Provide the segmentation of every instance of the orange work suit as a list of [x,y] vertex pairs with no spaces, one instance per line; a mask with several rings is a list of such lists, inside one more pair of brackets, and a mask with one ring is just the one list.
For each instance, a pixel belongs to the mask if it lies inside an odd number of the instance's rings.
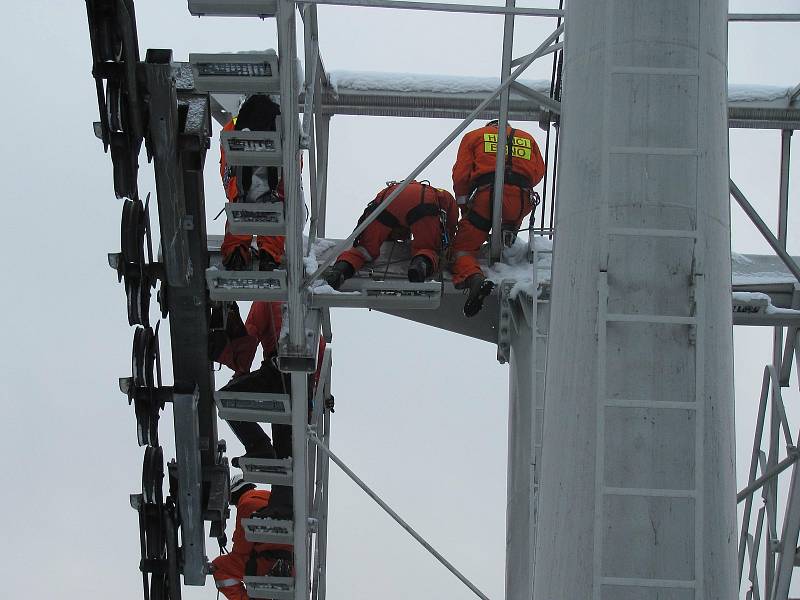
[[[498,129],[496,125],[489,125],[468,133],[462,138],[453,170],[453,186],[462,214],[453,242],[452,249],[454,260],[452,267],[454,285],[462,288],[466,279],[481,272],[476,256],[480,247],[488,238],[492,220],[492,200],[496,162]],[[507,127],[506,171],[502,207],[502,222],[516,229],[533,208],[530,198],[531,189],[543,178],[545,167],[538,145],[532,136],[523,130]],[[471,194],[472,200],[466,204]]]
[[[430,260],[434,271],[438,268],[439,254],[442,248],[442,224],[439,211],[444,211],[446,223],[445,227],[448,239],[452,239],[458,218],[458,210],[455,200],[451,194],[445,190],[436,188],[413,180],[374,221],[367,226],[354,243],[354,247],[342,253],[337,260],[347,261],[356,272],[368,261],[373,261],[379,257],[381,245],[385,242],[394,239],[406,239],[411,236],[411,257],[423,256]],[[365,218],[387,198],[399,183],[392,183],[378,194],[368,206],[361,219]]]
[[[244,492],[237,504],[237,520],[233,537],[233,545],[230,553],[219,556],[212,563],[214,568],[213,575],[217,587],[228,600],[249,600],[243,582],[247,563],[253,553],[257,554],[270,551],[287,552],[291,553],[293,547],[289,545],[250,542],[246,540],[242,520],[251,517],[253,513],[267,506],[270,495],[268,491],[252,489]],[[253,575],[262,576],[268,574],[275,564],[276,558],[260,556],[256,558],[256,571]]]
[[[221,147],[220,172],[227,199],[231,202],[244,202],[246,197],[246,190],[242,189],[241,175],[242,169],[250,167],[228,167],[224,151]],[[252,235],[235,235],[230,232],[226,221],[225,234],[221,248],[222,257],[224,262],[236,248],[242,247],[248,251],[252,240]],[[257,247],[269,253],[276,263],[280,262],[284,253],[284,236],[262,236],[258,235],[256,239]],[[274,191],[276,199],[283,201],[285,197],[283,179],[281,175]],[[235,118],[223,127],[223,131],[230,131],[235,129]]]

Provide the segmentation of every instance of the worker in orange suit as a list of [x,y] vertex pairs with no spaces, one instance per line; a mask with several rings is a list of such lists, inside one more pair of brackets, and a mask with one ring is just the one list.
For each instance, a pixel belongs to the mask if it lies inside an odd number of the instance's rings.
[[248,596],[243,582],[245,575],[281,577],[291,577],[293,572],[292,545],[248,542],[246,538],[242,520],[249,518],[268,504],[271,492],[256,489],[255,485],[244,481],[241,475],[237,475],[232,478],[230,489],[230,504],[236,506],[237,511],[232,550],[228,553],[221,555],[212,561],[211,571],[218,589],[228,600],[248,600]]
[[[411,259],[408,269],[408,280],[412,282],[424,282],[438,270],[440,253],[454,234],[458,216],[457,206],[454,198],[448,191],[431,186],[429,182],[413,181],[400,193],[356,239],[352,248],[342,253],[324,278],[336,290],[368,262],[378,259],[381,246],[386,241],[411,239]],[[359,224],[386,200],[399,183],[391,181],[369,204],[359,220]]]
[[[476,258],[481,245],[487,240],[492,226],[492,203],[498,143],[498,121],[494,120],[479,129],[467,133],[461,141],[453,171],[454,192],[462,214],[452,245],[453,264],[452,269],[454,287],[470,290],[464,306],[464,315],[473,317],[482,307],[484,299],[491,293],[494,283],[486,279]],[[533,187],[543,178],[545,166],[537,143],[529,133],[508,125],[502,207],[502,226],[504,237],[513,241],[524,217],[530,214],[535,205]]]
[[[278,167],[270,167],[228,166],[223,148],[221,149],[220,170],[227,199],[231,202],[267,202],[284,200],[283,181]],[[266,95],[255,94],[248,97],[242,105],[237,116],[224,126],[223,130],[276,131],[276,118],[280,113],[280,107]],[[253,261],[253,253],[251,249],[252,235],[231,235],[226,222],[226,230],[221,249],[224,268],[232,270],[249,270]],[[277,267],[284,255],[284,236],[256,236],[258,251],[258,268],[262,271],[270,271]]]
[[[226,365],[234,371],[234,377],[220,391],[235,391],[256,393],[291,393],[291,381],[289,375],[278,370],[275,364],[282,325],[282,303],[259,301],[252,303],[246,322],[242,323],[236,303],[227,303],[225,316],[220,315],[219,307],[212,312],[212,330],[210,334],[210,354],[213,361]],[[245,458],[285,459],[292,456],[292,431],[290,425],[272,424],[272,438],[264,431],[259,423],[240,421],[228,421],[228,425],[245,448]],[[293,519],[293,496],[291,487],[275,485],[272,489],[272,495],[268,506],[261,516],[277,519]],[[325,341],[321,336],[318,352],[317,371],[309,377],[309,396],[311,396],[319,380]],[[250,371],[259,344],[264,352],[260,368]],[[234,467],[239,467],[239,456],[230,461]]]

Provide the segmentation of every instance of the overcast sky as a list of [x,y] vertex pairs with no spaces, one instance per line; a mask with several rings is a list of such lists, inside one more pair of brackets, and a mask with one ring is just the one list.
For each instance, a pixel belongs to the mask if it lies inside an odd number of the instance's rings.
[[[5,518],[0,564],[7,597],[135,600],[141,597],[137,520],[127,496],[140,490],[142,450],[136,445],[134,412],[117,389],[117,377],[129,375],[133,329],[127,326],[123,289],[106,263],[106,252],[118,251],[121,203],[113,195],[111,161],[91,132],[97,114],[86,13],[82,2],[8,2],[0,25],[5,92],[0,99],[7,129],[0,157],[6,190],[2,241],[7,275],[1,302],[3,348],[0,363],[0,387],[6,410],[0,442],[6,485],[0,497],[0,512]],[[334,448],[341,457],[493,599],[503,596],[507,395],[507,369],[495,361],[495,346],[372,312],[340,310],[334,313]],[[495,76],[499,72],[502,17],[319,7],[320,45],[327,68]],[[334,468],[330,509],[329,599],[471,598],[470,594]],[[332,120],[328,235],[344,238],[365,206],[386,180],[403,178],[457,123],[451,120],[419,120],[337,116]],[[140,49],[173,47],[176,60],[187,60],[189,51],[210,52],[276,47],[273,22],[192,18],[182,0],[140,0],[136,3]],[[796,24],[733,24],[730,28],[730,82],[793,85],[800,82]],[[779,133],[739,130],[731,134],[731,175],[772,226],[777,216]],[[738,470],[741,480],[746,472],[761,371],[770,357],[771,331],[739,328],[735,331]],[[520,18],[517,25],[515,57],[533,49],[554,28],[553,20]],[[739,252],[768,252],[757,233],[734,206],[732,247]],[[216,142],[205,164],[207,213],[215,215],[225,202],[218,176]],[[454,144],[422,174],[436,185],[448,188],[456,149]],[[172,457],[171,413],[166,410],[160,431],[167,457]],[[141,157],[140,191],[154,191],[152,169]],[[215,596],[211,583],[204,588],[183,588],[188,600]],[[528,78],[549,78],[550,61],[536,62]],[[760,2],[732,2],[734,11],[760,11]],[[239,449],[226,425],[219,426],[233,456]],[[795,10],[794,1],[774,1],[769,10]],[[542,144],[545,135],[532,123],[528,128]],[[790,214],[790,233],[799,225],[797,211]],[[790,235],[789,249],[800,254],[797,238]],[[211,233],[222,232],[222,220],[208,226]],[[216,383],[223,385],[229,374],[220,372]],[[167,337],[160,346],[168,357]],[[799,198],[794,186],[790,205]]]

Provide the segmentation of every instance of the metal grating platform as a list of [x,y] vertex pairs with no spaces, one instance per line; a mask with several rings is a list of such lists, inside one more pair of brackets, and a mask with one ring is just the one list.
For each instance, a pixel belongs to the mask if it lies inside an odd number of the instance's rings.
[[201,92],[224,93],[279,93],[280,85],[277,55],[273,49],[264,52],[227,54],[209,54],[191,53],[189,58],[192,68],[195,90]]
[[234,234],[276,236],[285,235],[284,202],[250,203],[242,202],[232,203],[228,202],[225,206],[227,221],[230,232]]
[[277,10],[277,0],[189,0],[188,4],[189,12],[195,16],[261,17],[260,18],[274,17]]
[[276,301],[286,301],[287,297],[286,272],[282,270],[266,271],[229,271],[211,267],[206,272],[207,285],[212,300],[232,300],[251,301],[255,300]]
[[291,403],[289,394],[259,393],[227,391],[216,391],[214,395],[220,418],[226,420],[266,423],[291,424]]
[[292,462],[291,458],[285,459],[267,459],[245,458],[239,458],[239,465],[243,473],[244,480],[253,483],[260,483],[274,485],[292,486]]
[[280,167],[282,163],[282,147],[279,131],[223,131],[220,136],[221,144],[224,150],[227,163],[232,166],[271,166]]
[[442,285],[437,281],[416,283],[400,280],[377,281],[369,279],[352,278],[346,282],[338,293],[327,286],[312,289],[310,295],[311,307],[318,308],[344,307],[349,308],[365,308],[381,310],[404,309],[437,309],[441,303]]
[[245,536],[248,541],[260,543],[293,544],[294,524],[292,520],[283,520],[259,518],[241,519],[242,525],[245,531]]
[[245,576],[244,581],[247,589],[247,593],[250,598],[265,598],[275,600],[293,600],[294,596],[294,578],[272,577],[263,577]]

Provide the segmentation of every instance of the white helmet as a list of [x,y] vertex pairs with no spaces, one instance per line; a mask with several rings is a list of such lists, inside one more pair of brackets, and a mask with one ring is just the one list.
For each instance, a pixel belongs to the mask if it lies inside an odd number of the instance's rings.
[[243,491],[249,487],[254,489],[255,485],[244,480],[243,475],[241,474],[236,474],[231,478],[230,485],[230,492],[231,496],[232,496]]

